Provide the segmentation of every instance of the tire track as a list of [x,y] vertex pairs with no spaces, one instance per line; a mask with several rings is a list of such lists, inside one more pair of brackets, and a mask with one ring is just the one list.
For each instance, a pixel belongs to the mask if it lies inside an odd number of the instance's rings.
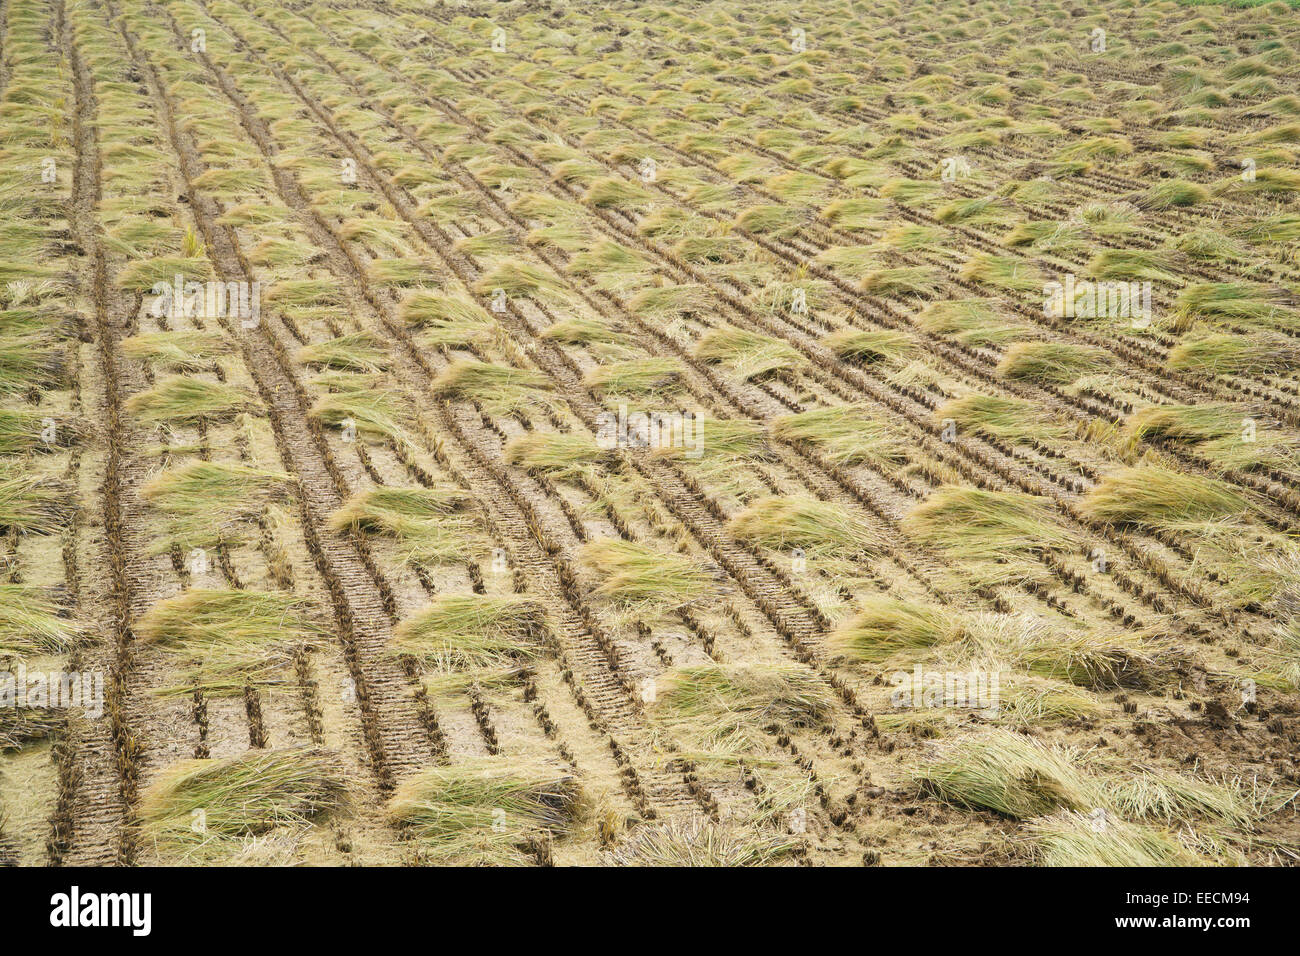
[[[932,435],[926,442],[925,450],[939,460],[951,465],[955,464],[967,477],[989,487],[988,478],[981,479],[973,474],[970,469],[950,460],[951,456],[935,440],[942,426],[929,415],[933,405],[926,405],[927,399],[916,390],[900,389],[904,397],[886,392],[884,386],[877,387],[870,384],[859,370],[844,367],[832,354],[817,342],[808,340],[806,331],[790,324],[777,329],[775,319],[770,323],[756,315],[734,296],[719,288],[706,277],[682,264],[691,280],[710,284],[732,308],[745,315],[746,319],[765,325],[766,329],[798,345],[808,354],[810,350],[814,360],[813,374],[816,381],[842,397],[848,397],[834,379],[847,379],[859,387],[859,394],[867,394],[873,401],[908,417]],[[1016,474],[1016,468],[1005,460],[1000,471],[996,462],[989,464],[999,453],[1005,459],[1011,459],[1011,451],[1005,444],[984,440],[973,442],[969,439],[960,439],[954,443],[960,451],[966,451],[966,444],[974,445],[973,454],[979,462],[999,476],[996,481],[1006,480],[1011,486],[1036,494],[1047,494],[1064,502],[1064,496],[1052,493],[1026,474]],[[1168,581],[1154,582],[1146,587],[1131,585],[1127,578],[1117,578],[1121,586],[1157,611],[1161,608],[1153,602],[1151,587],[1159,588]],[[485,130],[436,97],[429,100],[465,125],[476,126],[481,136]],[[1187,581],[1180,581],[1174,586],[1174,594],[1199,594],[1199,588]],[[1140,554],[1131,554],[1135,561],[1135,567],[1142,568],[1152,564],[1152,556],[1144,552]],[[1132,549],[1132,538],[1112,535],[1112,541],[1125,550]],[[650,248],[637,237],[623,232],[622,237],[644,248]],[[516,158],[542,169],[529,157],[515,150]],[[1062,579],[1070,588],[1078,588],[1079,578],[1071,577]],[[649,249],[668,261],[672,258],[662,250]],[[406,135],[417,148],[422,148],[407,130]],[[611,223],[613,218],[598,211],[605,222]],[[1133,615],[1122,611],[1121,616],[1131,619]],[[1172,578],[1168,571],[1162,571],[1165,578]],[[484,190],[484,195],[491,201],[493,197]],[[582,296],[596,308],[589,296]],[[680,264],[674,263],[668,268],[672,275],[672,267]],[[1129,542],[1127,546],[1120,544],[1121,540]],[[987,446],[992,446],[993,452],[986,450]],[[321,54],[317,50],[315,56],[319,59]],[[1003,487],[995,483],[991,487]],[[1058,570],[1050,567],[1054,574]],[[511,215],[503,210],[504,215]]]
[[[480,501],[497,535],[510,546],[514,566],[522,570],[530,585],[528,593],[537,593],[548,606],[562,609],[551,623],[561,638],[560,672],[582,708],[606,738],[630,796],[643,812],[673,811],[695,806],[694,798],[676,775],[652,769],[636,770],[628,752],[640,720],[633,691],[619,672],[619,661],[613,645],[581,598],[567,563],[557,558],[536,510],[501,467],[488,455],[472,422],[445,403],[421,402],[421,409],[441,425],[440,434],[458,454],[458,464],[443,458],[442,465]],[[427,381],[433,374],[402,330],[386,317],[385,306],[367,284],[364,271],[314,211],[290,175],[272,165],[272,174],[286,204],[307,220],[316,239],[329,253],[332,268],[360,289],[360,299],[406,352],[406,373]],[[269,134],[224,74],[205,56],[204,63],[239,111],[246,130],[269,160],[274,151]]]
[[[222,319],[226,334],[237,341],[245,364],[267,408],[286,470],[298,476],[302,526],[309,548],[329,592],[359,706],[371,765],[382,791],[392,787],[399,776],[416,771],[436,759],[434,746],[407,693],[407,678],[385,652],[393,626],[367,561],[352,540],[325,528],[328,517],[342,504],[345,491],[318,423],[307,418],[300,384],[292,377],[284,344],[266,322],[251,331]],[[127,27],[111,2],[104,7],[116,26],[137,69],[146,77],[186,184],[191,208],[219,277],[224,281],[251,282],[251,272],[242,256],[232,229],[216,224],[220,212],[214,201],[193,188],[203,164],[192,142],[181,135],[155,66],[141,56]]]
[[[1272,406],[1290,426],[1300,426],[1300,403],[1292,400],[1300,391],[1296,386],[1280,387],[1281,396],[1248,379],[1224,374],[1207,375],[1167,369],[1167,350],[1154,345],[1150,338],[1118,334],[1118,338],[1106,338],[1079,331],[1075,325],[1049,318],[1019,302],[1010,302],[1015,311],[1038,326],[1120,355],[1142,379],[1145,386],[1179,401],[1173,388],[1182,386],[1184,402],[1189,390],[1200,390],[1221,401],[1235,401],[1241,392]],[[1018,394],[1027,388],[994,377],[991,370],[998,358],[912,327],[903,316],[895,314],[885,322],[886,327],[909,331],[941,350],[947,360],[992,386]],[[819,277],[833,282],[845,294],[870,303],[872,316],[881,320],[881,312],[890,310],[881,300],[867,297],[831,271],[807,260],[836,242],[811,243],[795,251],[786,250],[779,243],[743,230],[734,231],[797,266],[806,265]],[[1023,258],[1023,253],[962,224],[948,224],[904,205],[899,212],[910,221],[955,232],[984,251]],[[1117,421],[1132,410],[1123,406],[1109,412],[1100,411],[1096,401],[1114,405],[1097,394],[1089,398],[1070,395],[1060,388],[1034,385],[1050,406],[1074,408]],[[1229,472],[1228,477],[1274,500],[1289,514],[1300,514],[1300,479],[1293,481],[1289,489],[1239,472]],[[976,284],[959,278],[954,263],[931,256],[901,255],[900,261],[910,264],[925,263],[949,273],[948,282],[978,295],[984,291]],[[726,178],[708,158],[689,154],[629,125],[628,130]],[[757,147],[756,153],[767,156],[788,170],[801,173],[809,172],[774,150]],[[858,237],[810,222],[808,229],[855,245]],[[1165,449],[1183,461],[1204,470],[1206,465],[1184,449]],[[783,206],[789,203],[760,187],[742,185],[741,190],[755,192]],[[1278,526],[1287,531],[1297,526],[1288,517]],[[720,222],[727,222],[721,215],[706,210],[701,213]],[[1051,265],[1041,254],[1035,261],[1040,265]],[[972,360],[987,367],[976,370],[969,365]],[[833,178],[825,178],[829,187],[839,188]],[[656,187],[676,201],[681,201],[662,187]],[[680,111],[668,111],[688,121]],[[373,60],[365,51],[355,54]],[[1135,181],[1129,188],[1145,186]],[[381,2],[379,9],[392,9]]]
[[100,865],[132,862],[135,850],[130,824],[138,783],[141,742],[128,710],[132,691],[134,637],[131,628],[133,606],[150,592],[138,499],[127,505],[125,487],[143,473],[132,451],[140,443],[123,418],[123,397],[132,386],[120,361],[118,346],[122,317],[131,314],[128,299],[108,284],[107,259],[93,215],[101,190],[93,79],[81,57],[69,27],[64,0],[55,0],[55,32],[71,70],[74,90],[73,135],[76,151],[69,227],[80,248],[90,257],[89,295],[94,308],[94,337],[103,391],[104,470],[100,509],[106,572],[101,580],[97,562],[88,569],[89,591],[108,605],[101,623],[103,646],[85,654],[81,662],[104,672],[107,721],[77,721],[70,735],[71,780],[77,788],[68,798],[73,832],[61,836],[60,860],[72,865]]

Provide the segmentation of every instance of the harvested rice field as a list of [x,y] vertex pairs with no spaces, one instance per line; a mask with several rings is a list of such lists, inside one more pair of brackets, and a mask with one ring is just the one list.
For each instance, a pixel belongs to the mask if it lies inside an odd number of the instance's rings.
[[24,866],[1289,866],[1300,851],[1300,11],[1288,5],[1075,0],[847,0],[460,4],[414,0],[0,0],[0,863]]

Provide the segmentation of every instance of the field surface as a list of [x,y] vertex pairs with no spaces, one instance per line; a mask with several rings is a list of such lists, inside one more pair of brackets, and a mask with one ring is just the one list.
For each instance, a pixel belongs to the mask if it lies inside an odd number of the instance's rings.
[[1240,8],[1129,2],[508,3],[0,0],[0,863],[23,865],[508,865],[1293,865],[1300,857],[1300,766],[1300,14],[1281,3]]

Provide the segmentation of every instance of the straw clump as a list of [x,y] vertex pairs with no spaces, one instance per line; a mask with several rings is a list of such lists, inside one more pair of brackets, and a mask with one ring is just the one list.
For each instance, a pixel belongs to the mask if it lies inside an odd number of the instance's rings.
[[888,547],[885,536],[871,524],[837,505],[810,498],[789,496],[764,498],[749,506],[730,520],[728,530],[736,537],[760,546],[775,549],[802,548],[809,552],[840,555],[884,553]]
[[559,837],[571,832],[584,811],[584,797],[574,777],[541,764],[521,760],[503,761],[489,758],[459,762],[451,766],[431,768],[401,784],[386,806],[389,818],[419,841],[421,854],[427,861],[445,865],[524,865],[530,862],[530,844],[544,833]]
[[432,666],[448,670],[515,664],[536,658],[551,639],[545,609],[535,600],[519,595],[492,597],[477,595],[448,595],[439,598],[426,608],[401,622],[394,630],[392,648],[393,654],[409,654]]
[[[282,827],[302,828],[328,814],[344,811],[348,806],[348,784],[337,753],[321,749],[296,748],[292,749],[251,750],[239,756],[217,760],[186,760],[172,767],[141,794],[139,809],[142,834],[147,842],[165,852],[200,858],[206,854],[235,852],[241,842]],[[196,816],[201,813],[202,827],[194,827]]]

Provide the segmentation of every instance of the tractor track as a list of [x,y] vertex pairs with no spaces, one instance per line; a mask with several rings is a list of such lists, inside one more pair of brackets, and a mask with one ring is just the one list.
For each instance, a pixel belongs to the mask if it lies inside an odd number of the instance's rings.
[[87,293],[93,305],[93,332],[101,386],[104,469],[100,495],[98,560],[86,563],[85,585],[88,596],[105,604],[104,618],[97,622],[102,641],[81,656],[81,666],[104,673],[106,719],[76,721],[69,744],[76,791],[67,795],[73,832],[61,836],[60,861],[69,865],[99,865],[132,862],[135,852],[132,822],[143,748],[135,696],[141,689],[135,666],[135,640],[131,626],[134,614],[159,591],[143,532],[143,507],[137,491],[144,466],[136,454],[143,440],[124,417],[123,397],[141,386],[141,377],[122,359],[118,344],[132,311],[130,298],[114,289],[108,280],[108,260],[93,216],[101,195],[100,164],[93,79],[80,54],[62,0],[55,4],[55,31],[71,71],[75,98],[73,130],[76,155],[70,211],[70,229],[90,263]]
[[[1296,490],[1300,485],[1286,475],[1273,470],[1263,476],[1230,469],[1223,476],[1277,504],[1277,511],[1261,513],[1261,517],[1281,531],[1288,532],[1297,527],[1291,516],[1300,512],[1300,494]],[[1100,411],[1096,402],[1067,396],[1059,389],[1047,387],[1038,390],[1068,415],[1072,405],[1091,414],[1100,414],[1104,420],[1117,421],[1121,413]],[[810,269],[812,273],[835,284],[845,295],[867,300],[875,306],[875,314],[878,318],[889,307],[880,300],[863,296],[843,279],[813,264]],[[995,378],[988,369],[973,368],[959,356],[953,360],[971,373],[976,379],[1021,396],[1033,391]],[[1029,462],[1032,468],[1068,490],[1081,491],[1088,487],[1088,483],[1079,483],[1078,479],[1055,473],[1049,463]],[[1168,442],[1159,445],[1165,452],[1202,473],[1213,473],[1208,464]],[[794,265],[805,265],[805,255],[785,252],[778,244],[761,237],[746,233],[748,238],[777,255],[781,255]],[[883,323],[887,328],[908,329],[906,317],[895,314]],[[977,350],[957,345],[960,351],[984,359],[986,365],[996,364],[996,360],[985,357]],[[945,261],[942,266],[955,274],[953,279],[970,291],[979,292],[978,287],[971,283],[963,283],[955,277],[956,268]],[[1022,306],[1017,310],[1041,323],[1042,314]],[[1089,474],[1089,470],[1080,462],[1074,461],[1065,456],[1065,460],[1077,471]],[[1177,549],[1179,545],[1168,535],[1160,535],[1161,544]],[[1002,445],[1007,454],[1024,457],[1024,450],[993,442]],[[1215,391],[1214,397],[1223,400],[1235,400],[1236,394]],[[529,157],[515,150],[515,155],[538,168],[543,168]],[[1107,339],[1088,344],[1098,344],[1113,351],[1115,346]],[[1259,388],[1244,383],[1241,389],[1252,391],[1258,396]],[[946,345],[938,337],[930,336],[932,344]],[[446,104],[434,98],[430,98],[442,108],[447,109]],[[473,123],[461,114],[460,121],[468,124]],[[1062,320],[1053,324],[1058,328],[1066,327]],[[618,225],[612,217],[604,216],[607,222]],[[931,423],[931,430],[937,430],[937,424]],[[1058,452],[1053,458],[1062,458]],[[637,237],[627,236],[634,242]]]
[[[390,200],[393,201],[394,205],[400,209],[402,204],[396,199],[395,199],[391,193],[388,194]],[[356,156],[355,149],[355,145],[349,145],[349,149],[354,152],[354,156],[359,159],[365,159],[361,156]],[[300,94],[304,100],[310,102],[310,99],[300,92]],[[841,689],[841,693],[843,694],[843,689],[842,685],[837,685],[837,689]],[[807,759],[797,756],[796,755],[796,759],[801,761]],[[348,143],[348,140],[340,136],[341,141]],[[832,683],[836,683],[836,682],[832,677]],[[322,118],[323,122],[325,119],[323,116]],[[768,610],[765,607],[764,610]],[[337,135],[337,130],[336,133]],[[409,217],[408,220],[409,222]]]
[[[479,500],[498,537],[508,545],[515,567],[522,569],[530,584],[529,592],[545,599],[548,606],[564,608],[551,623],[559,634],[561,672],[581,706],[607,739],[631,798],[654,815],[695,806],[695,800],[677,775],[633,765],[628,753],[640,721],[632,691],[618,672],[617,656],[610,657],[611,640],[598,626],[572,584],[564,585],[571,573],[566,564],[548,551],[547,535],[528,494],[515,487],[515,483],[486,448],[482,425],[445,403],[420,402],[442,427],[438,433],[455,448],[459,462],[449,469]],[[318,241],[329,249],[332,267],[345,273],[340,277],[355,284],[373,316],[402,347],[397,351],[409,373],[430,380],[434,371],[388,315],[390,310],[366,282],[363,270],[325,223],[314,215],[292,178],[277,169],[273,172],[284,201],[303,216],[308,216]],[[270,137],[227,78],[205,57],[220,87],[240,111],[246,129],[267,155],[271,154]]]
[[[303,532],[319,572],[327,586],[360,710],[371,766],[382,791],[391,787],[400,776],[416,771],[436,759],[435,742],[412,703],[408,678],[385,653],[393,622],[381,596],[383,589],[365,553],[349,537],[325,529],[326,520],[343,502],[346,490],[319,425],[307,417],[300,385],[292,374],[284,343],[267,322],[250,331],[223,320],[225,332],[237,341],[245,364],[268,411],[286,470],[298,477]],[[218,273],[225,281],[251,281],[251,272],[231,228],[215,224],[220,211],[213,200],[194,190],[193,181],[201,172],[202,159],[177,126],[175,114],[154,65],[141,56],[123,18],[118,16],[111,2],[104,6],[116,24],[133,62],[147,78],[186,184],[190,205]]]
[[[869,510],[895,524],[904,508],[887,509],[868,495],[863,495],[863,488],[859,482],[844,488],[849,494],[866,504]],[[680,346],[666,339],[675,356],[684,361],[703,377],[716,384],[719,378],[704,366],[683,352]],[[524,225],[518,218],[497,203],[501,215],[520,227]],[[819,380],[821,384],[828,385],[831,391],[839,397],[846,398],[842,389],[836,387],[835,383],[829,382],[824,378]],[[844,484],[844,474],[842,470],[832,468],[827,470],[834,481]],[[767,417],[771,412],[755,415],[752,407],[738,406],[745,414],[762,419]],[[600,304],[591,297],[579,290],[579,295],[592,306],[603,311]],[[937,444],[931,441],[926,451],[934,452],[939,451],[937,456],[941,461],[945,457]],[[638,325],[642,324],[636,317],[628,313],[626,309],[621,309],[623,315]],[[563,270],[553,265],[554,261],[543,254],[543,259],[554,267],[558,273],[563,274]],[[730,303],[743,311],[748,312],[744,305],[740,303],[733,298]],[[419,148],[423,149],[408,130],[405,135]],[[828,360],[822,355],[823,361],[827,361],[832,368],[839,365],[838,361],[833,359]],[[468,177],[470,187],[480,188],[472,177]],[[930,429],[936,433],[940,428],[936,422]],[[483,191],[485,196],[490,202],[493,198],[490,193]],[[1077,580],[1072,579],[1070,583],[1071,587],[1077,587]],[[462,122],[469,122],[466,118],[461,117]],[[447,109],[446,105],[439,103],[442,108]],[[401,126],[394,121],[394,125]],[[1129,616],[1124,613],[1120,616]]]
[[[443,237],[439,239],[426,236],[426,241],[430,242],[434,249],[443,260],[448,263],[455,263],[457,259],[456,255],[450,251],[446,244],[449,237]],[[369,162],[367,155],[361,155],[353,145],[352,148],[368,177],[373,179],[375,175],[373,168]],[[456,424],[461,428],[467,431],[469,426],[473,425],[473,415],[468,418],[464,416],[460,416]],[[388,197],[399,210],[403,210],[404,213],[409,219],[409,212],[405,212],[403,209],[404,203],[399,197],[395,197],[390,191],[387,191]],[[474,275],[467,275],[463,270],[465,265],[461,262],[461,267],[458,271],[458,275],[467,283],[472,282]],[[568,394],[573,394],[575,388],[580,390],[581,386],[574,380],[568,383],[572,387],[568,389]],[[488,458],[485,456],[480,459],[480,463],[486,467],[491,467]],[[255,129],[252,131],[255,138],[261,138],[262,134]],[[588,410],[588,421],[595,414],[595,410]],[[810,774],[814,774],[815,780],[815,770],[814,772],[809,764],[806,768]],[[232,95],[232,99],[236,99],[238,94],[232,94],[231,90],[227,89],[228,95]],[[307,96],[299,91],[305,102],[310,100]],[[473,446],[476,450],[480,447],[478,442],[474,442]],[[224,77],[221,77],[222,86],[226,86],[226,81]],[[832,676],[832,682],[844,686],[841,682],[836,681]],[[551,369],[550,374],[555,378],[555,372]],[[323,122],[328,122],[325,117],[321,117]],[[361,270],[358,267],[355,271],[359,274]],[[495,455],[499,458],[499,450]],[[575,524],[571,518],[570,523]],[[292,200],[292,197],[285,197],[288,198]],[[576,523],[573,527],[577,528]],[[800,765],[804,765],[805,761]]]
[[[88,423],[57,464],[81,506],[49,541],[0,535],[0,583],[53,585],[86,634],[60,665],[106,673],[105,717],[63,719],[38,782],[50,865],[152,865],[170,852],[152,839],[154,799],[169,767],[307,746],[331,753],[352,806],[321,821],[215,847],[243,862],[436,862],[444,841],[403,824],[394,791],[426,770],[569,776],[582,799],[574,825],[511,842],[504,852],[544,866],[658,853],[682,825],[794,865],[1031,862],[1046,850],[1021,824],[942,797],[924,783],[930,760],[976,740],[1023,734],[1102,757],[1084,769],[1101,784],[1165,773],[1228,788],[1250,776],[1272,788],[1300,780],[1289,746],[1299,734],[1282,575],[1300,525],[1300,472],[1270,443],[1258,456],[1139,430],[1146,407],[1221,404],[1257,420],[1268,443],[1300,437],[1300,374],[1252,372],[1248,356],[1206,373],[1182,347],[1206,330],[1251,338],[1272,320],[1213,321],[1210,312],[1151,330],[1061,318],[1035,306],[1038,280],[1092,275],[1090,253],[1159,252],[1213,213],[1250,255],[1278,245],[1245,227],[1283,208],[1272,193],[1215,188],[1234,142],[1295,117],[1254,109],[1295,72],[1295,57],[1224,11],[1252,64],[1194,96],[1128,36],[1152,17],[1068,9],[1115,32],[1117,57],[1072,56],[1066,45],[982,47],[961,19],[870,18],[888,38],[865,59],[845,43],[865,17],[826,8],[788,59],[787,18],[722,6],[642,19],[633,6],[597,11],[413,4],[405,0],[41,0],[38,55],[13,61],[13,27],[29,45],[36,19],[0,0],[0,95],[58,66],[72,143],[56,117],[49,140],[72,190],[57,245],[81,342],[67,341],[70,392],[25,401]],[[198,587],[303,596],[317,636],[272,648],[262,673],[196,691],[146,614]],[[486,666],[406,651],[398,638],[433,601],[514,594],[544,608],[545,627]],[[279,491],[194,536],[156,477],[196,462],[273,470]],[[735,438],[695,456],[603,444],[614,403],[693,407]],[[258,321],[145,311],[150,269],[272,288]],[[1152,519],[1110,525],[1095,509],[1143,504],[1111,483],[1135,464],[1162,466],[1205,483],[1207,513],[1244,494],[1247,514],[1193,524],[1151,486]],[[1282,862],[1294,855],[1283,824],[1262,812],[1203,841],[1209,813],[1177,817],[1179,843],[1205,860]],[[1179,244],[1152,302],[1176,319],[1184,286],[1206,281],[1293,283],[1300,261],[1259,266]],[[1008,677],[994,707],[900,697],[901,685],[968,665]],[[1106,359],[1072,383],[1009,371],[1019,342],[1102,348]],[[1160,175],[1213,190],[1195,209],[1159,208],[1105,232],[1099,203],[1136,202]],[[419,505],[454,502],[450,530],[344,518],[374,492]],[[201,392],[244,394],[237,414],[166,411],[159,385],[175,371]],[[934,508],[980,508],[980,491],[1031,510],[988,517],[1006,552],[978,549],[979,518],[942,527]],[[785,437],[789,415],[840,411],[870,418],[871,430],[846,442],[841,417],[807,418],[809,442]],[[926,305],[973,297],[998,310],[991,327],[934,313]],[[761,505],[813,499],[837,526],[811,530]],[[926,190],[939,157],[957,151],[976,161],[977,176]],[[1072,155],[1094,160],[1049,188],[1010,188]],[[1225,50],[1201,33],[1179,63],[1223,68]],[[1189,120],[1208,140],[1162,138],[1174,119],[1210,114],[1245,124]],[[498,851],[470,816],[445,852],[486,837],[485,861]],[[845,221],[826,203],[857,197],[881,202]],[[352,436],[335,428],[351,402],[373,416]],[[51,97],[4,97],[18,116],[46,108]],[[1016,36],[983,11],[976,24],[1005,45]],[[1073,88],[1033,111],[1041,79]],[[633,596],[662,571],[664,598]],[[1039,223],[1079,224],[1042,243]],[[1002,195],[992,215],[960,203]],[[1137,833],[1162,821],[1125,810]],[[1005,71],[974,62],[996,48]]]
[[[843,469],[823,464],[829,474],[825,476],[810,476],[806,464],[794,464],[795,471],[819,497],[828,498],[834,493],[843,499],[843,492],[829,491],[831,480],[845,485],[845,490],[856,499],[868,503],[868,509],[896,526],[899,510],[879,503],[872,495],[880,493],[867,492],[860,481],[849,478]],[[717,376],[688,355],[684,354],[678,346],[673,354],[681,358],[703,378],[719,389],[735,408],[752,417],[761,418],[765,416],[755,414],[752,402],[738,401],[734,396],[734,389],[721,384]],[[561,381],[566,381],[566,388],[584,388],[576,380],[577,370],[571,359],[560,350],[536,339],[537,329],[529,331],[530,338],[524,342],[531,354],[536,355],[538,349],[550,349],[554,354],[554,360],[568,366],[567,372],[551,373],[553,377],[559,376]],[[896,553],[890,556],[897,560],[929,590],[933,592],[937,589],[918,569],[913,562]],[[601,302],[579,290],[579,294],[593,307],[602,312],[607,312],[608,306],[602,306]],[[404,202],[389,189],[386,195],[399,211],[410,204]],[[404,215],[408,222],[412,222],[419,229],[422,224],[417,223],[408,208]],[[788,623],[775,618],[772,623],[780,630],[789,627]],[[519,220],[502,208],[501,214],[518,226]],[[672,507],[680,499],[669,494],[665,499]],[[637,318],[623,311],[623,315],[637,325],[641,324]],[[798,461],[786,455],[786,464]],[[364,162],[366,157],[357,153],[355,157]],[[770,598],[764,597],[765,602],[770,605]],[[355,145],[350,144],[349,148],[355,151]],[[591,414],[595,415],[595,408],[593,404]],[[654,350],[651,354],[658,354],[660,350]],[[473,186],[472,178],[468,185]],[[306,99],[305,93],[299,95]]]
[[[816,365],[829,370],[825,377],[817,379],[819,384],[828,385],[833,391],[836,386],[834,378],[842,379],[848,376],[858,376],[857,380],[850,377],[850,381],[862,387],[864,378],[859,370],[846,368],[816,342],[799,342],[794,336],[807,335],[805,331],[797,328],[791,333],[789,324],[784,328],[774,328],[770,324],[768,328],[787,340],[802,346],[804,351],[812,354]],[[1018,486],[1024,490],[1036,493],[1044,493],[1040,484],[1022,474],[1017,475],[1014,468],[1005,466],[1003,471],[999,473],[999,480],[1007,480],[1014,486]],[[1112,533],[1111,540],[1125,550],[1133,554],[1139,566],[1151,565],[1153,560],[1150,554],[1145,553],[1137,554],[1130,536]],[[929,417],[927,407],[924,411],[912,408],[912,419],[934,435],[940,430],[939,424]],[[720,296],[732,307],[750,314],[745,317],[762,322],[767,321],[758,318],[740,302],[724,290],[717,290],[715,285],[715,291],[719,291]],[[472,124],[463,114],[458,115],[454,110],[435,97],[429,100],[463,123]],[[992,452],[984,451],[985,456],[1001,454],[1010,459],[1011,451],[1004,443],[989,442],[981,443],[994,445],[996,450]],[[878,390],[872,397],[877,402],[886,403],[903,401],[896,394],[883,398]],[[1196,586],[1188,582],[1181,582],[1173,586],[1186,593],[1197,594]],[[941,462],[946,457],[940,449],[935,447],[938,443],[931,441],[927,451],[935,451]],[[1140,597],[1147,594],[1146,602],[1152,601],[1148,591],[1139,586],[1131,589]],[[601,219],[617,228],[617,223],[612,216],[603,214],[604,210],[597,210],[602,214]],[[540,169],[541,167],[525,155],[516,151],[516,156]],[[635,236],[630,236],[624,231],[623,236],[646,248],[645,243]],[[707,277],[692,272],[688,273],[692,279],[707,281]],[[1078,586],[1077,578],[1066,581],[1072,589]],[[997,473],[997,465],[992,465],[993,470]],[[1058,500],[1063,500],[1064,496],[1058,496]],[[1003,445],[1001,449],[996,449],[999,444]],[[778,321],[774,319],[773,326]],[[818,354],[817,349],[824,354]],[[406,134],[410,139],[410,132]],[[419,147],[418,141],[414,144]],[[320,54],[316,51],[318,59]],[[867,390],[872,386],[867,385]],[[1125,581],[1121,586],[1129,582]]]
[[[1033,322],[1070,338],[1080,338],[1092,345],[1098,345],[1124,358],[1143,377],[1144,385],[1177,401],[1175,388],[1205,392],[1222,401],[1234,401],[1240,392],[1273,406],[1290,426],[1300,425],[1300,387],[1290,382],[1267,386],[1239,376],[1222,375],[1210,376],[1167,369],[1168,348],[1162,349],[1149,337],[1118,334],[1117,338],[1104,338],[1083,332],[1059,319],[1054,321],[1022,303],[1012,302],[1010,307]],[[1023,258],[1022,252],[961,223],[948,224],[903,205],[901,215],[916,223],[953,230],[985,251]],[[1286,479],[1289,493],[1274,479],[1269,482],[1235,472],[1230,478],[1243,481],[1260,493],[1275,498],[1288,513],[1295,514],[1300,506],[1300,479]],[[1119,419],[1132,410],[1118,405],[1108,412],[1100,412],[1095,401],[1065,394],[1061,389],[1037,385],[1053,404],[1075,407],[1090,414]],[[937,335],[926,335],[930,342],[946,350],[944,356],[983,380],[992,381],[991,371],[972,370],[955,351],[991,367],[997,362],[959,343],[949,344]],[[743,236],[798,266],[833,243],[809,244],[804,250],[786,251],[771,239],[737,230]],[[971,292],[980,293],[979,286],[958,278],[955,264],[939,258],[901,255],[902,262],[925,262],[948,272],[950,282]],[[721,171],[706,157],[697,156],[657,140],[635,127],[626,126],[631,132],[722,176]],[[775,151],[757,146],[756,153],[767,156],[790,171],[808,172]],[[862,298],[856,289],[832,273],[810,264],[822,279],[830,275],[843,292]],[[809,222],[808,229],[854,243],[856,237]],[[907,329],[913,334],[922,334],[896,314],[888,326]],[[786,202],[760,187],[743,187],[785,206]],[[1175,457],[1196,464],[1195,456],[1178,450]],[[1134,180],[1124,185],[1131,191],[1144,185]],[[874,310],[888,308],[877,299],[872,303]],[[719,215],[704,210],[703,214],[724,222]],[[1171,214],[1171,219],[1185,221],[1186,215]],[[997,387],[1010,388],[1011,384],[1000,380]],[[1222,278],[1205,271],[1203,278]],[[836,181],[827,177],[827,186],[834,186]],[[1049,264],[1046,258],[1038,257],[1039,264]],[[1243,273],[1229,273],[1244,278]]]

